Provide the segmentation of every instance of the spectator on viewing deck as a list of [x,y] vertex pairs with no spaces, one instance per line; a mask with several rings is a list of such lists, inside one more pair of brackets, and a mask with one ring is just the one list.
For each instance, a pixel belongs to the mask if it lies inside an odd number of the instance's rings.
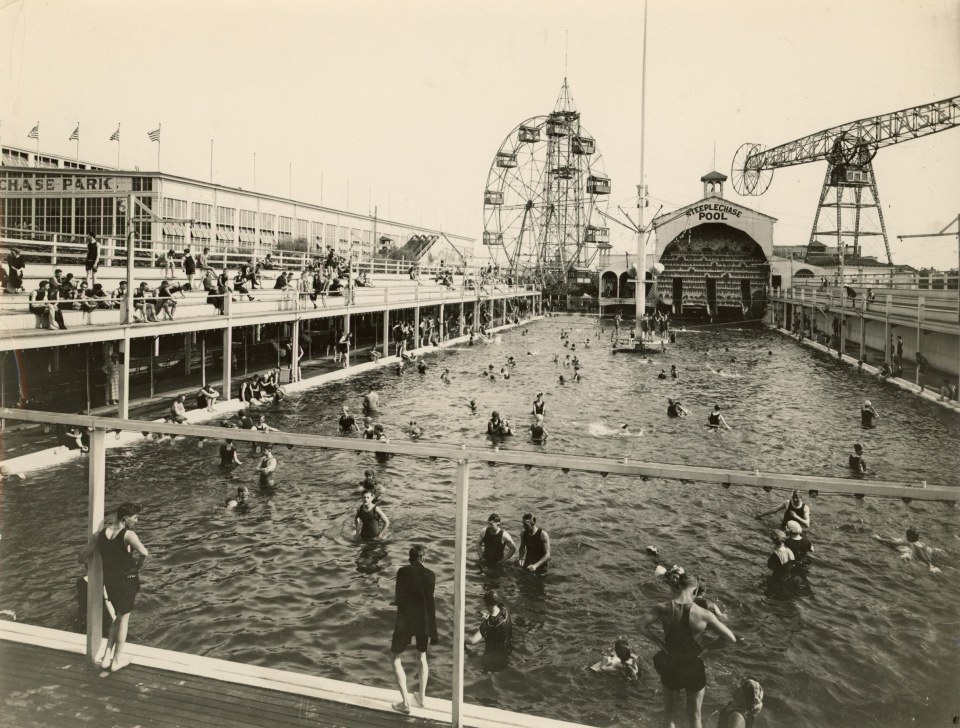
[[153,291],[149,289],[147,282],[141,282],[139,289],[133,294],[134,318],[134,322],[157,322],[155,304],[153,296]]
[[317,293],[315,289],[314,274],[310,271],[305,269],[301,273],[300,279],[298,283],[298,290],[299,294],[302,299],[309,299],[316,310],[317,306]]
[[393,704],[393,709],[409,715],[411,705],[401,658],[412,638],[416,640],[419,659],[419,689],[416,699],[419,706],[424,707],[429,674],[428,659],[428,646],[431,641],[436,642],[438,638],[434,594],[436,578],[433,571],[423,566],[425,548],[420,545],[413,545],[409,551],[409,565],[402,567],[397,571],[394,603],[398,608],[391,646],[393,657],[393,672],[402,697],[401,702]]
[[[173,297],[175,290],[171,288],[169,282],[165,280],[161,282],[159,290],[157,292],[157,302],[163,315],[169,320],[173,320],[177,304]],[[176,291],[180,291],[179,287]]]
[[181,424],[187,421],[184,402],[185,402],[185,395],[181,393],[176,398],[172,404],[170,409],[169,420],[176,424]]
[[116,303],[116,307],[122,305],[121,302],[125,301],[127,297],[127,283],[124,279],[118,282],[118,287],[111,294],[111,299]]
[[176,278],[176,261],[178,257],[176,251],[172,248],[165,253],[161,253],[158,259],[158,266],[164,268],[164,279],[168,278],[172,279]]
[[408,273],[410,280],[416,281],[419,286],[422,282],[420,276],[419,266],[415,263],[412,263],[408,270]]
[[78,557],[78,563],[87,563],[95,551],[99,553],[103,571],[103,579],[108,599],[114,608],[116,615],[111,625],[106,646],[94,658],[101,668],[115,672],[129,664],[129,659],[123,656],[130,614],[133,610],[136,596],[140,589],[139,572],[149,553],[132,529],[138,522],[141,509],[140,504],[124,503],[117,508],[115,516],[90,538]]
[[100,262],[100,246],[95,236],[89,235],[87,241],[87,250],[84,263],[87,283],[92,286],[96,281],[96,274],[98,270]]
[[209,263],[209,255],[210,251],[208,247],[204,247],[201,253],[195,255],[196,269],[205,272],[210,271],[214,271],[213,267]]
[[261,263],[260,268],[264,270],[273,270],[277,269],[277,265],[275,263],[272,258],[272,253],[268,252]]
[[49,287],[49,281],[42,280],[38,283],[38,288],[29,295],[29,310],[40,318],[42,328],[53,329],[53,321],[62,331],[67,328],[65,324],[62,312],[55,302],[55,293],[52,297]]
[[[234,290],[241,295],[246,295],[251,302],[254,298],[245,284],[249,281],[256,281],[254,274],[250,272],[248,267],[245,263],[234,277]],[[250,285],[255,288],[255,284]]]
[[23,286],[24,270],[26,266],[26,261],[24,257],[17,248],[12,248],[6,258],[7,268],[6,292],[11,293],[18,293],[24,290]]

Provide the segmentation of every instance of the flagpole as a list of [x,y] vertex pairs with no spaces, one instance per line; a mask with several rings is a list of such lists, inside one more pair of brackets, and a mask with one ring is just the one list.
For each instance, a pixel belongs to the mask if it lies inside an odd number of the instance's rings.
[[117,169],[120,170],[120,137],[119,133],[120,129],[120,123],[118,123],[117,134]]
[[[157,141],[158,145],[157,162],[157,171],[160,172],[160,149],[161,139],[159,135]],[[158,131],[162,129],[162,123],[158,125]]]
[[212,184],[213,172],[213,159],[214,141],[212,138],[210,141],[210,181]]
[[75,154],[76,158],[75,160],[79,167],[79,121],[77,127],[77,133],[75,150]]

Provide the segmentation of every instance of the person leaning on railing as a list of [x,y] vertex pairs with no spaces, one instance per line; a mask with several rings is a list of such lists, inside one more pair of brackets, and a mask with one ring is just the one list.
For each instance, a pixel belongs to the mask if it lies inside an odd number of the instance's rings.
[[134,322],[141,323],[145,321],[153,322],[157,322],[153,292],[148,286],[148,282],[141,282],[138,290],[134,292],[133,296],[134,316]]
[[308,298],[312,303],[314,308],[316,309],[317,292],[315,288],[315,276],[311,268],[306,268],[301,271],[300,279],[298,283],[298,290],[301,298]]
[[23,291],[23,276],[26,263],[25,258],[18,249],[12,248],[8,254],[6,259],[7,267],[7,274],[5,286],[5,291],[9,293],[18,293]]

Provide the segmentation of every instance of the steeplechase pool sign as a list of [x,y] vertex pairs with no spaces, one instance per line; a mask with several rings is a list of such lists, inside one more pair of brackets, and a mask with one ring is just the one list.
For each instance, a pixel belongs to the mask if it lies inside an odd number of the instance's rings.
[[687,217],[697,216],[698,221],[725,221],[732,218],[740,218],[744,211],[726,202],[714,202],[695,206],[687,210]]
[[20,172],[13,174],[7,173],[0,176],[0,196],[11,197],[31,197],[47,195],[72,195],[81,194],[86,195],[109,196],[125,194],[133,190],[132,178],[95,174],[34,174]]

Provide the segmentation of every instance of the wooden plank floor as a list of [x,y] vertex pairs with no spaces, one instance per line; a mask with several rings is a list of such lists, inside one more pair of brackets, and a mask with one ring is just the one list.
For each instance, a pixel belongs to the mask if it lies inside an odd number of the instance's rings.
[[64,726],[96,726],[100,728],[157,728],[223,726],[242,728],[334,726],[348,728],[382,728],[419,726],[435,728],[449,724],[283,692],[225,682],[133,664],[113,674],[88,666],[83,655],[0,639],[0,725],[22,728],[60,728]]

